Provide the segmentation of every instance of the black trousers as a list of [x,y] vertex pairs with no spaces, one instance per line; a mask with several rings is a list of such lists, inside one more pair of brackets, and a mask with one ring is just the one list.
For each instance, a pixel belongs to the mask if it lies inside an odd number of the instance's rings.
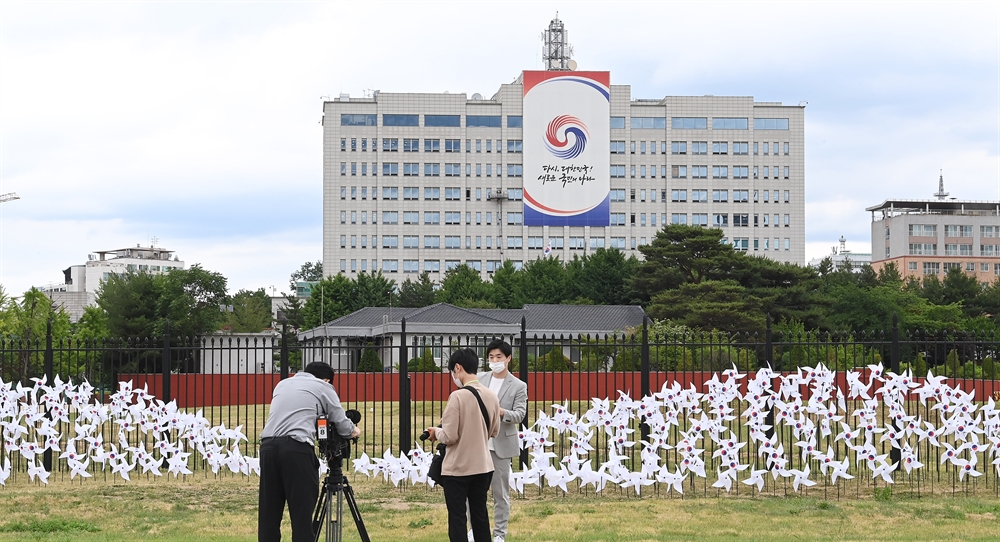
[[490,488],[493,472],[464,476],[443,476],[440,484],[444,491],[448,515],[449,528],[448,530],[450,542],[467,542],[467,525],[466,507],[468,503],[469,519],[475,542],[489,542],[492,538],[487,506],[487,494]]
[[319,488],[319,462],[313,446],[287,437],[263,438],[259,451],[260,471],[258,542],[278,542],[281,538],[280,526],[286,501],[289,509],[293,542],[312,542],[314,538],[312,527],[312,514],[318,498]]

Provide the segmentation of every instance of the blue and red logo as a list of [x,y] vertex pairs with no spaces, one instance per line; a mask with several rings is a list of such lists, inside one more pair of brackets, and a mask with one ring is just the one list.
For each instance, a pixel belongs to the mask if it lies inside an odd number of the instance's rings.
[[[569,160],[577,157],[585,150],[589,133],[585,124],[576,117],[568,115],[562,115],[553,119],[548,125],[545,137],[545,146],[555,157],[565,160]],[[572,145],[569,137],[571,133],[573,137]]]

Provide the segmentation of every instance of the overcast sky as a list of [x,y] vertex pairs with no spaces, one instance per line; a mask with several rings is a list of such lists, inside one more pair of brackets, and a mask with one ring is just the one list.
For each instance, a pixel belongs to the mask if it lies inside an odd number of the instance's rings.
[[152,237],[190,265],[196,263],[227,276],[230,288],[287,290],[288,274],[322,255],[320,96],[366,91],[480,93],[489,96],[525,69],[541,69],[540,34],[559,9],[581,69],[610,70],[613,84],[630,84],[635,98],[658,98],[668,95],[741,95],[793,105],[806,100],[807,258],[826,255],[842,234],[855,252],[870,252],[870,215],[863,210],[888,198],[925,199],[936,191],[939,169],[944,171],[946,190],[963,201],[1000,199],[1000,3],[813,3],[446,2],[254,3],[222,2],[60,3],[4,1],[0,10],[0,193],[16,192],[22,199],[0,204],[0,282],[9,295],[62,280],[61,269],[85,262],[88,253],[150,243]]

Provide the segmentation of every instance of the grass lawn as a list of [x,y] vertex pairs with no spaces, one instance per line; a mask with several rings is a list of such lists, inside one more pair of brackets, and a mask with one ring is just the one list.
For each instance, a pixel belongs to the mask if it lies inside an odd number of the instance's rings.
[[[547,490],[540,496],[536,491],[514,501],[509,537],[512,542],[532,541],[783,540],[996,540],[1000,531],[1000,501],[992,493],[975,496],[927,495],[920,498],[900,495],[875,499],[824,500],[810,497],[741,496],[681,498],[650,494],[639,498],[615,491],[602,496],[572,493],[566,496]],[[159,540],[182,541],[250,541],[256,539],[257,478],[189,476],[185,479],[138,480],[126,483],[56,481],[46,487],[29,484],[24,477],[0,490],[0,540],[88,541]],[[360,507],[372,541],[438,541],[446,539],[447,518],[441,491],[420,486],[401,490],[377,481],[351,477]],[[344,540],[359,540],[356,529],[345,506]]]

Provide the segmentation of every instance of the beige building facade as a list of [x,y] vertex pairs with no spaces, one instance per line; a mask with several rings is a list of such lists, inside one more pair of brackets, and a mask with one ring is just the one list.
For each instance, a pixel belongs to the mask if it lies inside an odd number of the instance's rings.
[[873,267],[878,270],[893,261],[902,276],[920,278],[934,274],[942,280],[950,268],[957,268],[975,277],[983,284],[991,283],[1000,276],[1000,202],[943,200],[930,201],[916,200],[888,200],[879,205],[867,208],[872,214],[871,230]]
[[541,144],[542,134],[522,133],[522,86],[520,77],[488,98],[478,95],[375,92],[362,98],[345,95],[324,101],[323,180],[323,259],[325,275],[379,270],[398,281],[425,271],[436,281],[451,267],[466,263],[486,277],[506,259],[518,266],[548,254],[566,261],[605,246],[642,258],[639,247],[650,242],[665,224],[687,224],[721,228],[736,249],[784,262],[805,264],[805,175],[804,106],[755,101],[753,97],[673,97],[634,100],[629,85],[610,85],[610,133],[589,135],[610,138],[610,171],[599,172],[610,179],[610,218],[608,226],[524,226],[522,153],[525,145]]

